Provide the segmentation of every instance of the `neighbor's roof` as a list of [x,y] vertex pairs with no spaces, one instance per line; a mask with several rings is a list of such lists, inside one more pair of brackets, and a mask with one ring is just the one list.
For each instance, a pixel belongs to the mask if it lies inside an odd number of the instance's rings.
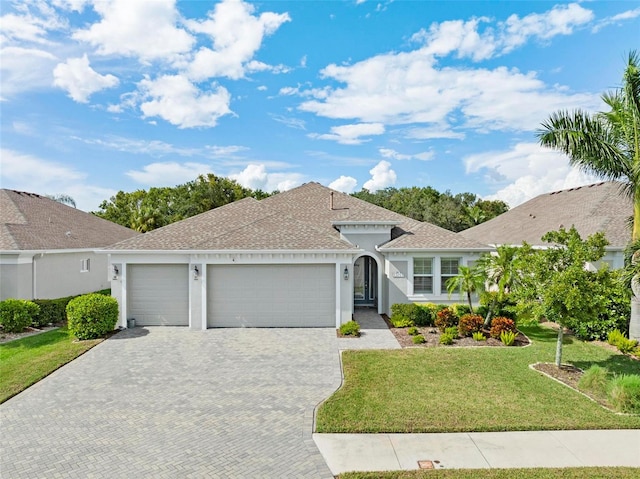
[[48,250],[98,248],[138,235],[137,232],[93,215],[36,194],[4,189],[0,189],[0,249],[5,251],[28,250]]
[[111,246],[110,250],[158,251],[209,250],[353,250],[356,246],[341,238],[334,223],[365,222],[377,222],[396,225],[391,232],[394,240],[386,245],[396,250],[415,249],[482,248],[486,246],[430,224],[420,222],[315,183],[308,183],[301,186],[259,201],[252,198],[246,198],[149,232]]
[[573,224],[583,239],[599,231],[604,232],[611,247],[624,248],[631,239],[631,231],[627,225],[629,219],[633,214],[633,205],[631,200],[621,192],[621,184],[616,182],[603,182],[540,195],[488,221],[459,233],[467,238],[490,244],[507,244],[518,245],[525,241],[532,245],[545,245],[541,238],[546,232],[558,230],[562,226],[568,230]]

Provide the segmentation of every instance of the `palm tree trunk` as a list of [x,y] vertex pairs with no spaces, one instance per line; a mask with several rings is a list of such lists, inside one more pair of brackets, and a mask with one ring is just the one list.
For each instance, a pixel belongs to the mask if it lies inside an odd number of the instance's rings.
[[468,303],[470,307],[470,311],[472,314],[474,313],[472,303],[471,297],[471,293],[468,291],[467,290],[467,295]]
[[636,194],[636,198],[634,198],[634,216],[632,232],[632,241],[637,241],[640,237],[640,194]]

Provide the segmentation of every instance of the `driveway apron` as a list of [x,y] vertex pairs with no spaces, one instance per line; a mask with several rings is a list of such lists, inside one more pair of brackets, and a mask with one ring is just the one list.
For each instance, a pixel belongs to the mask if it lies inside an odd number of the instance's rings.
[[328,478],[332,475],[312,439],[313,407],[340,386],[340,369],[337,342],[334,329],[215,329],[204,331],[190,331],[185,328],[157,327],[128,330],[117,334],[1,406],[1,476],[9,478],[68,478],[263,477]]

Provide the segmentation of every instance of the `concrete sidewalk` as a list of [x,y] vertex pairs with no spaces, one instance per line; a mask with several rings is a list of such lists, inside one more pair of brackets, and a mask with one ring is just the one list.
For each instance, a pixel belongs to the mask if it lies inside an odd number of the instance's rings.
[[548,467],[615,466],[640,467],[640,430],[584,430],[580,431],[547,431],[513,432],[404,434],[314,434],[313,439],[334,475],[350,471],[374,471],[419,469],[418,461],[432,461],[434,468],[519,468]]

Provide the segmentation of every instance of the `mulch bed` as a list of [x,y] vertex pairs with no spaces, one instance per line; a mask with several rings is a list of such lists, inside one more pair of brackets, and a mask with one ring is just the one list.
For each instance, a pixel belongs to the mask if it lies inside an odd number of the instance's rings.
[[47,332],[59,328],[59,326],[46,326],[48,327],[36,328],[30,327],[26,328],[23,332],[17,333],[10,333],[0,329],[0,344],[7,343],[14,340]]
[[[439,343],[441,332],[436,328],[431,326],[427,327],[417,327],[419,333],[426,339],[425,343],[419,344],[413,344],[413,337],[407,333],[407,328],[397,328],[392,325],[386,315],[382,315],[390,330],[394,335],[401,347],[405,348],[408,347],[506,347],[500,340],[488,337],[485,341],[477,341],[470,337],[460,337],[454,340],[454,344],[446,346]],[[519,331],[512,347],[522,347],[530,344],[528,338]]]

